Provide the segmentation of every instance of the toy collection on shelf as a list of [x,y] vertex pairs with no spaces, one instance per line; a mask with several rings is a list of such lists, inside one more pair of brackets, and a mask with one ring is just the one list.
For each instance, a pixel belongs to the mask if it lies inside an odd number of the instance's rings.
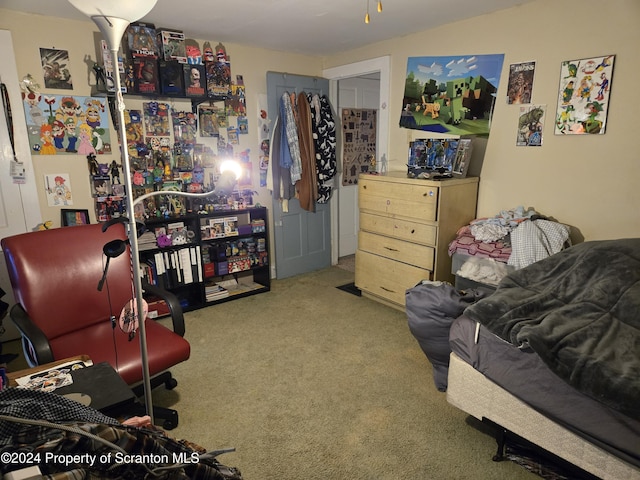
[[151,219],[146,222],[147,229],[138,239],[141,262],[141,274],[147,282],[173,291],[178,297],[183,308],[198,308],[207,304],[242,295],[249,295],[266,291],[270,288],[268,252],[267,212],[265,207],[250,207],[241,209],[203,214],[191,213],[176,219]]
[[[140,109],[125,109],[126,146],[131,160],[131,172],[122,172],[122,166],[115,161],[99,164],[94,154],[87,156],[92,189],[98,222],[125,214],[127,200],[121,175],[131,174],[133,189],[133,200],[145,194],[162,189],[196,193],[212,191],[220,174],[219,163],[223,158],[235,158],[243,167],[243,178],[238,180],[238,190],[225,197],[214,195],[194,201],[178,195],[155,195],[135,204],[135,218],[144,222],[150,219],[174,219],[189,213],[204,213],[222,210],[243,208],[252,204],[251,168],[248,151],[234,153],[234,145],[239,145],[238,134],[247,133],[244,83],[240,74],[232,83],[229,58],[223,45],[219,44],[213,49],[208,41],[201,47],[197,41],[186,38],[183,32],[169,29],[156,29],[151,23],[133,22],[125,32],[116,68],[105,42],[101,42],[103,66],[95,66],[96,88],[103,93],[113,93],[115,88],[114,75],[118,71],[121,77],[123,93],[148,97]],[[168,103],[158,100],[157,96],[192,99],[192,111],[180,111]],[[215,137],[217,153],[210,146],[195,141],[199,138]]]
[[[232,83],[230,61],[224,46],[220,42],[214,49],[209,41],[205,41],[201,48],[198,41],[186,37],[180,30],[158,29],[152,24],[140,22],[134,22],[126,29],[119,53],[118,69],[124,94],[155,95],[174,97],[226,99],[231,95]],[[100,42],[104,66],[94,65],[96,76],[96,89],[102,93],[115,91],[115,83],[113,79],[115,72],[114,63],[105,41]]]

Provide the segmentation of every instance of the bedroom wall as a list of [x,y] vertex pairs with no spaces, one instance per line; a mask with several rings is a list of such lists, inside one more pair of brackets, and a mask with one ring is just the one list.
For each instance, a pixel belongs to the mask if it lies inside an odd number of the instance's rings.
[[[638,49],[640,42],[640,1],[634,0],[595,1],[540,0],[520,6],[346,52],[326,58],[325,69],[390,54],[392,64],[391,83],[389,145],[389,170],[405,169],[408,142],[411,138],[424,137],[424,133],[400,128],[398,124],[401,110],[407,58],[423,56],[505,53],[505,57],[492,126],[482,166],[477,216],[493,216],[501,210],[524,205],[575,227],[574,240],[593,240],[640,236],[640,189],[637,184],[640,179],[640,154],[637,147],[638,109],[637,93],[640,76]],[[555,136],[553,123],[562,61],[615,53],[609,113],[605,135]],[[536,60],[536,67],[532,103],[547,105],[547,117],[544,127],[544,144],[539,148],[515,146],[519,106],[506,104],[506,87],[509,64]]]
[[[404,169],[408,141],[424,134],[398,127],[407,56],[504,53],[505,57],[491,133],[482,165],[478,209],[478,216],[493,216],[501,210],[524,204],[575,228],[574,241],[640,236],[640,191],[635,184],[640,175],[640,161],[634,139],[636,125],[633,93],[640,77],[637,47],[640,43],[640,3],[636,0],[613,0],[607,3],[585,0],[578,4],[564,0],[540,0],[521,6],[447,25],[321,59],[225,43],[231,58],[233,74],[242,74],[247,88],[247,105],[249,122],[256,118],[257,94],[266,93],[265,73],[269,70],[319,76],[324,69],[388,55],[392,61],[389,142],[389,169]],[[606,135],[555,137],[552,118],[555,111],[561,60],[616,54]],[[83,56],[89,53],[94,59],[93,34],[98,29],[91,23],[24,14],[0,8],[0,28],[11,31],[15,48],[19,75],[40,74],[39,47],[54,47],[70,51],[75,95],[89,95]],[[547,105],[547,119],[544,129],[544,145],[539,148],[515,147],[518,106],[505,104],[508,64],[532,60],[537,61],[533,103]],[[69,172],[74,190],[74,208],[94,208],[89,192],[86,162],[67,156],[34,158],[35,179],[39,184],[42,218],[59,223],[59,210],[48,206],[42,189],[44,173]],[[249,135],[242,139],[242,148],[251,148],[253,160],[256,164],[257,134],[250,122]],[[266,205],[269,197],[263,188],[257,200]]]
[[[87,54],[95,61],[94,34],[101,38],[94,23],[90,21],[78,21],[27,14],[0,8],[0,28],[11,32],[15,53],[19,79],[30,73],[42,87],[40,92],[61,95],[67,93],[86,97],[91,94],[89,79],[94,84],[94,77],[88,75],[89,68],[83,60]],[[249,126],[247,135],[240,135],[240,147],[235,147],[237,151],[249,149],[253,165],[254,183],[257,187],[259,178],[258,159],[259,146],[257,127],[258,96],[266,93],[266,71],[272,71],[315,76],[322,75],[321,58],[285,53],[223,42],[230,57],[232,77],[242,74],[246,88],[246,103]],[[52,220],[55,227],[60,225],[60,207],[49,207],[44,190],[44,173],[69,173],[73,192],[73,206],[68,208],[89,209],[93,224],[95,220],[94,203],[91,195],[87,162],[84,156],[65,155],[47,156],[32,155],[41,211],[43,220]],[[40,47],[68,50],[71,70],[74,90],[45,90],[39,54]],[[270,206],[271,200],[267,190],[258,188],[259,193],[253,201]],[[192,110],[189,100],[175,100],[170,103],[183,110]],[[129,97],[125,99],[127,108],[140,108],[142,100]],[[105,155],[98,158],[101,163],[110,163],[115,157],[120,164],[119,157]],[[215,46],[220,40],[213,37],[199,40],[201,44],[208,39]],[[117,134],[112,125],[112,141]],[[205,144],[214,140],[200,139]],[[216,29],[212,25],[212,34]]]

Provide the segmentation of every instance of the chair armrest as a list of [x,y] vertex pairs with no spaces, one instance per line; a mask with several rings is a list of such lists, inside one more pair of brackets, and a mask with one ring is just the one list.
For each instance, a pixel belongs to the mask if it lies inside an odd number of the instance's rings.
[[142,285],[145,292],[159,297],[167,303],[172,319],[173,331],[181,336],[184,336],[185,328],[184,318],[182,308],[178,299],[174,294],[166,290],[143,281]]
[[32,363],[39,365],[52,362],[55,360],[48,340],[42,331],[32,320],[20,304],[15,304],[10,311],[10,317],[23,338],[23,342],[27,341],[30,347],[29,352],[24,352],[28,363]]

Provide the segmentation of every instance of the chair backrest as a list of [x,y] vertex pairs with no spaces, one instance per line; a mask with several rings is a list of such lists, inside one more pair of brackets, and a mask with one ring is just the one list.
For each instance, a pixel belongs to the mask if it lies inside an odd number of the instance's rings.
[[110,258],[107,279],[101,291],[97,290],[107,259],[103,251],[104,245],[111,241],[127,239],[124,226],[120,223],[112,225],[103,233],[101,224],[83,225],[26,233],[4,238],[1,242],[15,299],[50,340],[70,332],[87,327],[99,322],[109,321],[110,315],[119,316],[123,307],[132,297],[132,289],[130,251],[128,246],[120,257]]

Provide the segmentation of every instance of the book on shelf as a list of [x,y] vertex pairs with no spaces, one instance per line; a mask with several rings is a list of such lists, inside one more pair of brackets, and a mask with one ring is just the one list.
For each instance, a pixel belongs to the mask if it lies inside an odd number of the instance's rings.
[[205,296],[207,301],[212,301],[228,297],[229,295],[229,291],[223,287],[215,283],[205,285]]
[[157,248],[156,237],[154,233],[150,231],[145,231],[138,239],[138,246],[139,250],[147,250]]

